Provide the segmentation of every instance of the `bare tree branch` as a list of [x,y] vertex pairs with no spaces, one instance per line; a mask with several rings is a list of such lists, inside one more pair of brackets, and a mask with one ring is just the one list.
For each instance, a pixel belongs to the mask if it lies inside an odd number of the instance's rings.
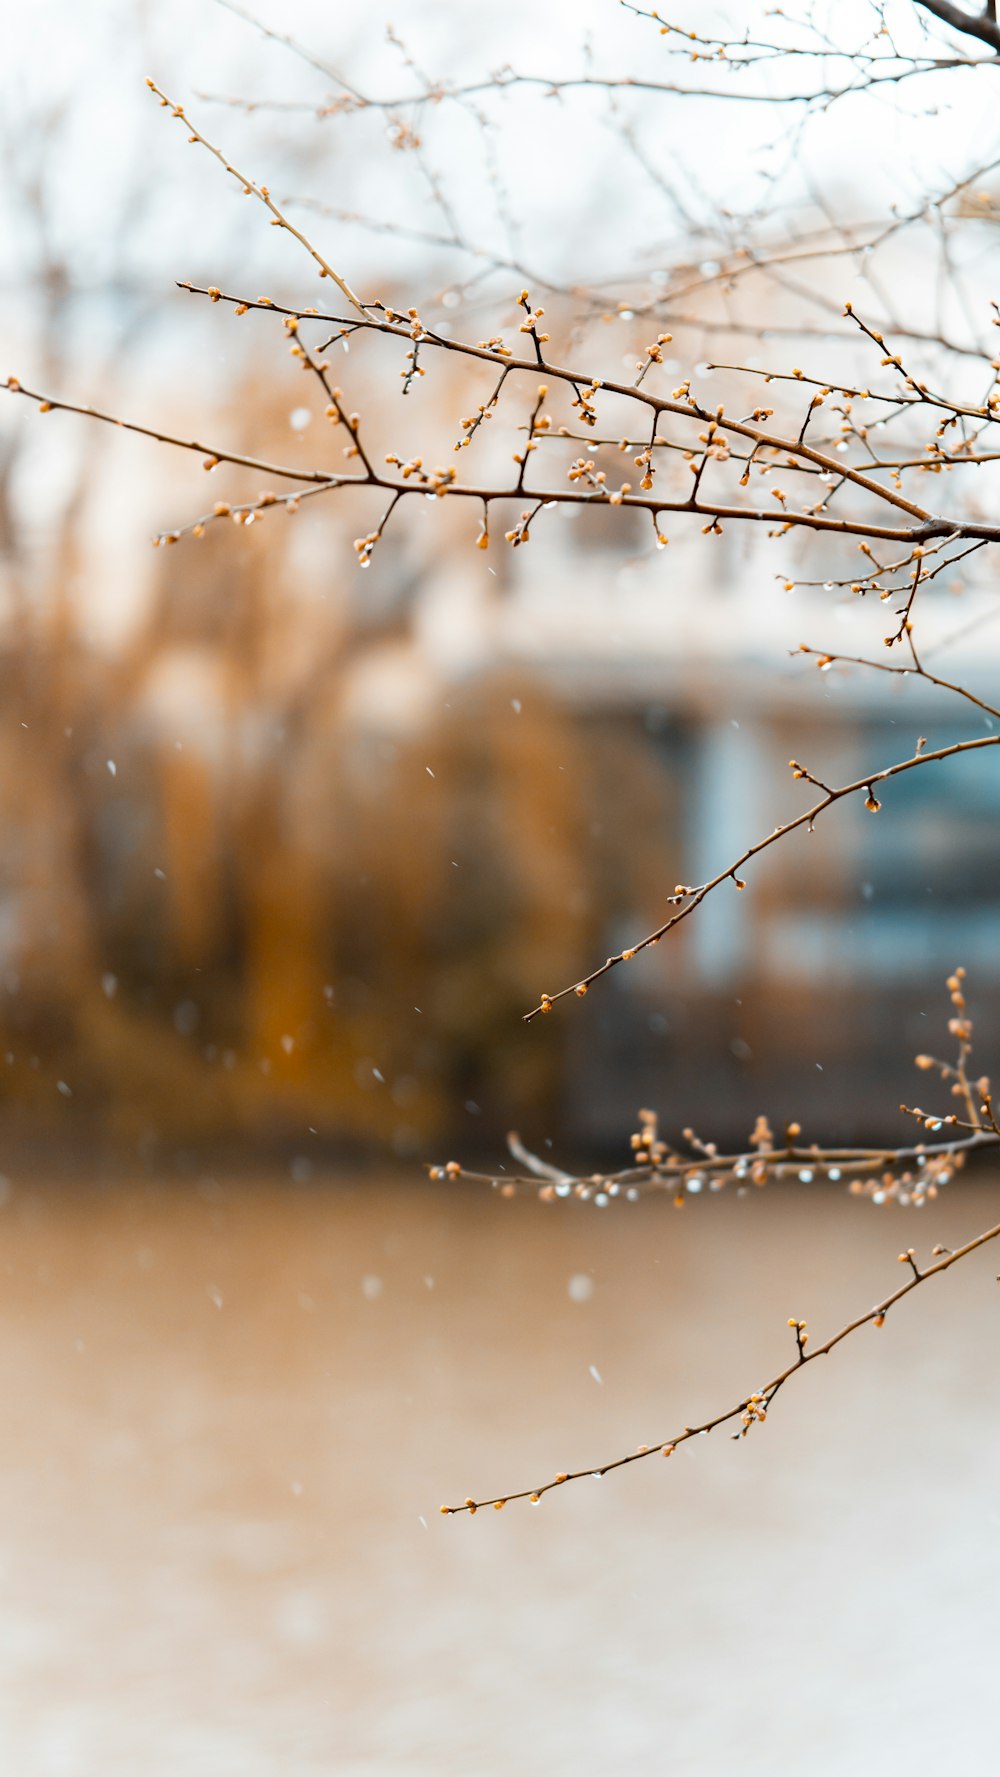
[[971,36],[985,43],[996,52],[1000,54],[1000,27],[997,23],[995,5],[987,4],[981,14],[972,14],[949,0],[916,0],[917,5],[963,35]]
[[938,1276],[1000,1236],[1000,1222],[951,1252],[935,1247],[936,1262],[921,1270],[911,1249],[899,1255],[900,1262],[906,1263],[912,1273],[905,1283],[864,1312],[856,1316],[823,1343],[807,1351],[806,1321],[791,1319],[788,1323],[795,1333],[796,1358],[753,1393],[695,1425],[689,1425],[649,1445],[643,1444],[629,1454],[576,1470],[561,1471],[550,1480],[506,1494],[475,1499],[470,1496],[460,1505],[441,1505],[441,1513],[450,1516],[477,1511],[491,1506],[499,1510],[512,1501],[527,1499],[536,1505],[544,1495],[574,1480],[598,1478],[651,1456],[671,1457],[682,1444],[738,1420],[737,1438],[745,1437],[752,1427],[763,1423],[780,1390],[813,1361],[830,1354],[843,1341],[867,1325],[882,1327],[891,1308],[914,1290]]

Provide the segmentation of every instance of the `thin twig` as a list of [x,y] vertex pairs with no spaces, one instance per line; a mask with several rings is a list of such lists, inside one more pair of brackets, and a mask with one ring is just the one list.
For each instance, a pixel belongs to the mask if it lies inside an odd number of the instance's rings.
[[[850,1321],[824,1343],[804,1352],[799,1346],[795,1359],[756,1391],[697,1425],[685,1425],[683,1429],[648,1446],[643,1444],[629,1454],[573,1471],[561,1471],[551,1480],[502,1495],[477,1499],[469,1497],[461,1505],[441,1505],[441,1513],[450,1516],[474,1512],[489,1506],[499,1509],[514,1500],[528,1499],[537,1504],[545,1494],[572,1481],[604,1475],[654,1455],[671,1456],[681,1444],[740,1418],[744,1424],[736,1436],[746,1435],[752,1424],[763,1421],[779,1390],[814,1361],[831,1353],[840,1343],[866,1325],[882,1326],[890,1309],[911,1292],[1000,1236],[1000,1222],[953,1251],[943,1252],[936,1262],[921,1271],[912,1265],[912,1274],[905,1283],[866,1311]],[[904,1253],[899,1257],[908,1263],[911,1255]]]
[[[875,813],[879,807],[873,786],[930,763],[939,762],[951,757],[1000,745],[1000,734],[963,740],[928,752],[922,751],[878,771],[867,773],[846,785],[830,788],[818,802],[757,841],[709,880],[695,887],[678,885],[670,904],[684,903],[658,927],[579,979],[554,993],[542,995],[538,1004],[523,1016],[529,1022],[550,1011],[555,1003],[571,995],[582,997],[595,982],[646,949],[659,943],[664,936],[692,914],[708,895],[726,881],[733,880],[738,888],[744,886],[737,879],[741,869],[757,856],[801,827],[811,828],[825,811],[839,801],[863,791],[868,791],[868,807]],[[796,776],[808,778],[808,774],[792,760]]]

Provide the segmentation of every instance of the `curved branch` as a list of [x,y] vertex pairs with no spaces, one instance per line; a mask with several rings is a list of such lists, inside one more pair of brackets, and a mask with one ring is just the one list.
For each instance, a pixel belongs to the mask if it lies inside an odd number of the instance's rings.
[[583,1469],[558,1473],[552,1480],[503,1495],[480,1499],[467,1498],[461,1505],[441,1505],[442,1515],[472,1514],[488,1505],[500,1509],[512,1500],[528,1499],[537,1504],[546,1493],[577,1479],[600,1477],[653,1455],[671,1456],[681,1444],[739,1419],[742,1427],[734,1436],[745,1436],[754,1424],[764,1422],[768,1409],[783,1386],[815,1360],[832,1352],[841,1342],[868,1324],[882,1326],[890,1309],[912,1291],[1000,1236],[999,1222],[952,1252],[934,1248],[937,1262],[922,1270],[917,1266],[912,1248],[898,1256],[912,1271],[907,1281],[865,1312],[850,1321],[824,1343],[806,1352],[805,1322],[789,1321],[796,1334],[796,1358],[761,1388],[699,1424],[685,1426],[680,1431],[649,1446],[641,1445],[630,1454]]
[[[570,995],[583,998],[590,986],[618,966],[631,960],[640,952],[659,943],[667,933],[692,914],[712,891],[728,880],[733,880],[738,888],[745,886],[738,877],[739,870],[757,856],[798,828],[811,827],[819,816],[840,800],[866,790],[870,811],[877,812],[880,806],[874,796],[873,786],[928,763],[935,762],[963,753],[1000,745],[1000,734],[956,742],[930,752],[919,752],[882,770],[865,775],[847,785],[824,789],[824,795],[818,802],[746,849],[731,863],[705,883],[693,888],[679,886],[669,901],[673,905],[684,904],[657,928],[635,944],[612,956],[584,977],[553,994],[542,994],[538,1005],[523,1016],[526,1023],[550,1011],[556,1002]],[[796,775],[814,783],[818,781],[792,760]]]

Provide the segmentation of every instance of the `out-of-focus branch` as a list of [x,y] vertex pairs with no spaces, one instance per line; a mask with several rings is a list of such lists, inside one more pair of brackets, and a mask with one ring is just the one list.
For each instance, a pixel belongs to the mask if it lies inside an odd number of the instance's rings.
[[1000,54],[1000,26],[997,22],[995,6],[987,4],[981,13],[974,14],[948,0],[915,0],[918,6],[960,33],[978,39]]
[[487,1183],[507,1198],[527,1189],[547,1203],[572,1196],[604,1208],[617,1197],[631,1203],[650,1193],[671,1192],[678,1209],[691,1196],[733,1185],[739,1190],[763,1186],[774,1180],[793,1179],[808,1185],[820,1177],[846,1184],[852,1195],[865,1195],[878,1205],[891,1201],[922,1206],[962,1168],[971,1153],[1000,1144],[991,1080],[985,1075],[973,1081],[969,1074],[973,1027],[965,998],[965,969],[960,967],[946,981],[953,1012],[947,1028],[957,1041],[957,1056],[952,1064],[923,1053],[914,1058],[918,1069],[935,1072],[961,1103],[966,1114],[925,1112],[921,1107],[899,1106],[933,1136],[945,1129],[964,1131],[938,1142],[869,1147],[827,1147],[803,1143],[800,1123],[786,1122],[783,1143],[777,1143],[767,1117],[758,1116],[747,1150],[721,1154],[716,1143],[702,1138],[691,1128],[683,1129],[684,1150],[667,1142],[660,1133],[658,1115],[649,1109],[639,1112],[639,1129],[631,1136],[632,1164],[621,1169],[583,1175],[572,1174],[532,1153],[517,1134],[508,1135],[509,1151],[529,1175],[510,1174],[503,1167],[491,1175],[468,1170],[455,1160],[429,1169],[432,1177]]
[[[690,1196],[721,1190],[734,1183],[740,1189],[786,1180],[810,1184],[820,1178],[845,1183],[854,1195],[865,1195],[881,1204],[899,1200],[919,1206],[935,1197],[941,1183],[947,1183],[970,1155],[1000,1146],[1000,1133],[975,1127],[972,1132],[928,1147],[925,1143],[895,1147],[830,1147],[800,1143],[797,1123],[785,1145],[775,1146],[768,1127],[761,1146],[720,1154],[712,1143],[698,1143],[693,1131],[686,1132],[696,1154],[674,1151],[659,1139],[656,1115],[643,1111],[640,1132],[633,1138],[635,1159],[646,1162],[614,1170],[583,1175],[563,1171],[530,1152],[515,1132],[507,1138],[512,1155],[528,1169],[525,1174],[503,1172],[485,1173],[451,1162],[428,1169],[434,1179],[453,1179],[490,1186],[506,1199],[527,1191],[547,1203],[571,1196],[604,1209],[618,1197],[629,1203],[650,1195],[667,1193],[679,1209]],[[954,1126],[958,1119],[928,1117],[930,1129]],[[913,1169],[901,1176],[891,1169],[900,1167]]]

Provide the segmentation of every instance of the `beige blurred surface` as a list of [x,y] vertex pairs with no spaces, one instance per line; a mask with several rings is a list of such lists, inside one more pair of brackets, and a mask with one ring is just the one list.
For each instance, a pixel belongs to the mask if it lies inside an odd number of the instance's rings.
[[506,1512],[443,1520],[439,1502],[533,1482],[664,1436],[763,1382],[787,1356],[789,1313],[822,1335],[895,1285],[900,1245],[956,1244],[999,1216],[997,1180],[966,1182],[925,1212],[878,1211],[826,1189],[597,1210],[498,1199],[400,1174],[368,1180],[266,1178],[78,1188],[17,1180],[1,1216],[3,1450],[0,1456],[0,1769],[22,1777],[477,1776],[641,1769],[683,1775],[982,1772],[995,1769],[1000,1546],[997,1251],[987,1249],[913,1297],[787,1389],[766,1425],[738,1446],[719,1433],[677,1454]]

